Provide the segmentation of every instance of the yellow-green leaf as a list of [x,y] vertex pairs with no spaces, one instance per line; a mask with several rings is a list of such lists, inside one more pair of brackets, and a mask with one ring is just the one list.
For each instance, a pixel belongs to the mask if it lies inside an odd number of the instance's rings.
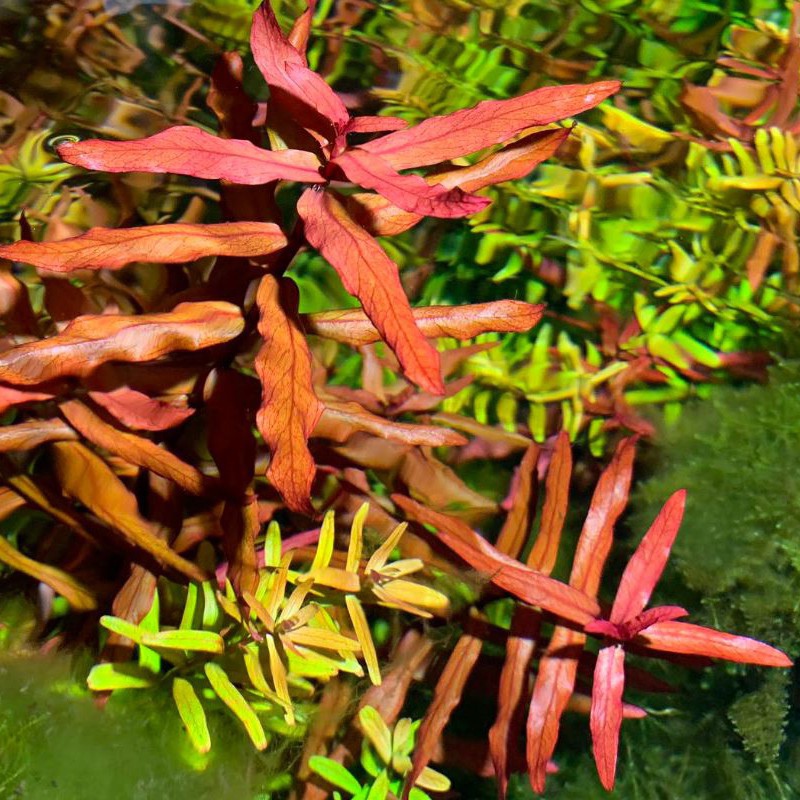
[[250,739],[258,750],[264,750],[268,744],[268,740],[262,725],[255,712],[232,682],[224,670],[219,665],[208,661],[204,666],[204,670],[213,690],[234,715],[241,721]]
[[363,607],[356,596],[348,594],[345,598],[346,605],[355,633],[360,644],[363,657],[371,682],[376,686],[381,684],[381,677],[380,668],[374,643]]
[[204,754],[210,751],[211,743],[205,712],[193,687],[188,681],[182,678],[176,677],[173,682],[172,691],[175,704],[193,745],[197,751]]
[[148,669],[135,664],[127,663],[103,663],[93,666],[87,678],[87,687],[93,691],[111,691],[129,689],[147,688],[155,685],[159,677]]
[[374,707],[366,705],[359,712],[359,722],[364,734],[375,748],[382,762],[387,765],[391,763],[392,755],[392,739],[391,732],[382,717]]

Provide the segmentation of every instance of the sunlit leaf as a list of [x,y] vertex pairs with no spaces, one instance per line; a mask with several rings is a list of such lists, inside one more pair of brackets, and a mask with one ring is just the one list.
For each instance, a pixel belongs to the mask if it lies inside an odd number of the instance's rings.
[[205,662],[204,670],[213,690],[234,715],[240,720],[253,744],[259,750],[264,750],[269,743],[260,720],[252,708],[232,682],[221,666],[212,662]]
[[189,735],[191,741],[196,750],[201,753],[208,753],[211,747],[211,741],[204,709],[191,683],[183,678],[177,677],[173,680],[172,688],[173,698],[180,716]]
[[158,680],[158,676],[148,669],[137,664],[121,663],[101,663],[92,667],[87,678],[87,685],[90,690],[100,692],[130,689],[147,688],[154,686]]

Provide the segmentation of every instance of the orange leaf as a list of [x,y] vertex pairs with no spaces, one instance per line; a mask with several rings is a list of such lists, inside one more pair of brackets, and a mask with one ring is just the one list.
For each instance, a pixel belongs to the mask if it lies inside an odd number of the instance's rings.
[[621,645],[602,647],[597,658],[594,676],[590,722],[594,757],[601,783],[607,791],[612,791],[615,781],[619,736],[623,715],[623,704],[622,699],[625,680],[624,666],[625,652]]
[[172,481],[190,494],[199,495],[207,494],[213,482],[201,473],[194,467],[184,462],[168,450],[143,437],[117,429],[103,421],[87,407],[77,400],[70,400],[60,404],[60,409],[69,423],[90,442],[122,458],[132,464],[147,469]]
[[[542,317],[543,306],[514,300],[507,300],[479,304],[456,306],[431,306],[412,308],[412,314],[418,328],[427,338],[448,337],[459,339],[470,339],[487,332],[525,332],[534,327]],[[381,335],[362,309],[347,309],[307,315],[304,319],[308,332],[356,347],[381,341]]]
[[224,139],[191,126],[173,126],[157,134],[132,141],[116,141],[94,140],[64,143],[57,148],[60,157],[69,163],[89,169],[112,172],[172,173],[207,179],[224,179],[238,184],[257,185],[276,180],[285,180],[318,183],[325,182],[319,171],[321,163],[312,152],[290,149],[278,151],[265,150],[248,141],[236,139]]
[[304,335],[298,324],[296,313],[298,298],[297,288],[292,281],[265,275],[261,280],[256,300],[260,312],[259,329],[264,342],[256,358],[255,367],[262,384],[262,402],[256,417],[257,426],[270,450],[271,456],[267,476],[292,510],[313,513],[310,498],[311,484],[317,467],[306,443],[323,411],[323,406],[314,393],[311,377],[311,359]]
[[298,204],[298,212],[305,224],[306,238],[338,272],[346,289],[360,300],[367,315],[397,357],[407,377],[422,388],[435,394],[444,394],[444,388],[440,370],[439,355],[417,326],[407,298],[401,285],[397,267],[372,237],[350,218],[343,207],[331,192],[322,192],[309,189],[304,192]]
[[109,414],[127,427],[135,430],[158,431],[165,430],[179,425],[194,413],[194,409],[180,407],[152,398],[145,394],[125,386],[122,386],[108,391],[89,391],[88,396]]
[[586,85],[581,84],[544,87],[508,100],[486,100],[471,108],[463,109],[447,115],[432,117],[413,127],[384,136],[362,145],[363,149],[380,156],[396,169],[402,169],[440,163],[506,141],[525,129],[546,124],[575,115],[593,107],[620,89],[619,81],[604,81]]
[[118,269],[132,262],[185,263],[209,256],[249,257],[268,254],[286,246],[286,238],[278,226],[271,223],[251,222],[232,222],[205,225],[181,223],[115,229],[96,227],[79,236],[52,242],[39,242],[19,241],[9,245],[0,246],[0,256],[46,269],[52,272],[65,273],[80,269]]
[[532,443],[527,450],[517,470],[515,478],[517,482],[510,510],[496,541],[495,546],[499,551],[514,558],[518,556],[524,545],[530,532],[536,505],[536,496],[535,471],[539,455],[539,446]]
[[61,332],[49,338],[17,346],[0,355],[0,381],[21,385],[33,385],[61,376],[86,376],[103,363],[112,360],[134,362],[154,360],[174,351],[202,349],[234,339],[242,330],[244,325],[240,310],[230,303],[209,301],[193,303],[181,303],[169,312],[139,315],[134,317],[125,315],[88,315],[76,318]]
[[49,441],[70,440],[76,440],[78,436],[73,429],[62,421],[57,419],[37,420],[23,422],[15,425],[8,425],[0,427],[0,452],[31,450]]
[[546,494],[539,532],[527,559],[527,565],[546,574],[550,574],[556,563],[564,522],[568,508],[569,488],[572,470],[572,458],[568,434],[562,430],[557,437],[554,452],[548,470],[546,482]]

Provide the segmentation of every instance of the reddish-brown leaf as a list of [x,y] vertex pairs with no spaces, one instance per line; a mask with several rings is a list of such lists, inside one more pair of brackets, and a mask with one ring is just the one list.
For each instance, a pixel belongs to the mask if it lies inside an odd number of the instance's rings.
[[360,148],[352,148],[337,156],[333,161],[344,173],[348,180],[362,187],[375,190],[403,210],[425,216],[456,218],[479,212],[489,204],[490,199],[469,195],[458,188],[449,189],[438,183],[428,183],[421,176],[400,174],[380,158]]
[[194,413],[194,409],[172,405],[125,386],[121,386],[109,391],[91,391],[87,393],[93,401],[125,426],[134,430],[157,431],[165,430],[179,425]]
[[631,480],[636,441],[635,436],[620,441],[611,461],[602,474],[596,486],[577,546],[570,578],[570,585],[592,597],[596,597],[603,569],[611,547],[615,524],[626,507]]
[[385,136],[363,145],[364,149],[383,158],[397,170],[434,164],[472,153],[487,147],[506,141],[525,129],[546,124],[578,114],[595,106],[618,90],[621,84],[617,81],[605,81],[586,85],[566,85],[545,87],[508,100],[486,100],[472,108],[460,110],[448,115],[429,118],[414,127]]
[[599,614],[599,607],[596,601],[582,592],[523,565],[498,551],[461,521],[431,510],[402,495],[392,495],[392,499],[409,517],[418,523],[435,527],[441,540],[471,566],[488,577],[491,582],[509,592],[524,602],[542,608],[555,615],[583,626]]
[[288,35],[287,40],[292,47],[300,54],[303,59],[303,63],[307,65],[307,61],[305,57],[313,21],[313,16],[316,4],[316,0],[308,0],[307,9],[296,18]]
[[58,147],[59,156],[67,162],[89,169],[111,172],[136,172],[181,174],[204,179],[224,179],[238,184],[255,185],[280,180],[320,183],[325,182],[319,171],[321,163],[312,152],[298,150],[267,151],[246,140],[224,139],[191,126],[174,126],[151,136],[131,141],[90,140],[82,142],[67,142]]
[[514,558],[518,557],[529,535],[535,513],[536,497],[535,471],[539,455],[539,447],[534,443],[529,446],[519,466],[515,477],[516,485],[511,508],[504,522],[495,544],[496,548],[501,552]]
[[610,617],[611,623],[621,623],[632,619],[641,613],[649,601],[654,588],[664,570],[683,517],[686,498],[686,490],[680,490],[672,495],[662,508],[626,566],[619,584]]
[[594,676],[590,722],[594,757],[601,783],[608,792],[614,787],[620,729],[623,716],[623,704],[622,699],[625,680],[624,665],[625,651],[621,645],[613,645],[601,649],[598,655]]
[[555,447],[548,470],[546,481],[546,494],[539,532],[527,559],[527,566],[549,575],[555,565],[568,506],[570,481],[572,472],[572,457],[568,434],[562,430],[557,437]]
[[62,490],[65,494],[81,503],[112,530],[118,533],[128,543],[146,552],[162,565],[171,568],[192,580],[201,582],[207,578],[204,572],[194,564],[178,555],[159,537],[157,529],[140,515],[136,499],[104,461],[78,442],[58,442],[51,446],[53,468]]
[[[554,154],[569,135],[569,128],[560,128],[537,132],[501,149],[472,165],[443,172],[426,178],[427,183],[436,183],[449,189],[460,188],[466,192],[474,192],[491,185],[524,177],[539,164]],[[348,198],[348,206],[356,219],[367,227],[373,235],[397,235],[417,224],[424,216],[407,211],[380,195],[364,193],[357,193]]]
[[67,420],[81,435],[94,444],[122,458],[130,463],[149,470],[172,481],[190,494],[203,495],[209,491],[212,482],[194,467],[184,462],[167,449],[158,446],[155,442],[137,435],[116,429],[102,420],[87,407],[77,400],[69,400],[60,404],[60,409]]
[[407,798],[410,790],[425,767],[431,759],[440,741],[442,733],[453,711],[460,701],[467,680],[481,652],[482,639],[465,634],[459,638],[437,683],[432,701],[418,730],[412,762],[412,770],[407,774],[402,798]]
[[[429,338],[442,337],[469,339],[486,332],[525,332],[534,327],[541,318],[544,306],[513,300],[505,300],[486,303],[457,306],[427,306],[412,309],[413,318],[423,335]],[[347,309],[307,315],[304,319],[307,331],[354,347],[358,347],[380,341],[382,335],[361,309]]]
[[4,452],[33,449],[49,441],[74,440],[78,438],[76,432],[62,421],[57,419],[38,419],[0,427],[0,452]]
[[527,721],[527,759],[530,783],[534,791],[540,793],[544,791],[547,772],[547,765],[555,750],[560,726],[560,720],[574,690],[579,658],[586,637],[581,633],[559,626],[554,630],[547,650],[540,660]]
[[0,265],[0,317],[7,332],[16,335],[20,334],[24,335],[39,336],[38,323],[30,302],[28,291],[24,284],[13,275],[9,265]]
[[17,346],[0,355],[0,381],[20,385],[33,385],[61,376],[86,376],[103,363],[110,361],[140,362],[154,360],[173,351],[201,349],[228,341],[240,333],[244,325],[240,310],[231,303],[209,302],[181,303],[169,312],[137,315],[88,315],[76,318],[61,332],[49,338]]
[[778,667],[787,667],[792,665],[792,661],[781,651],[764,643],[745,637],[722,632],[709,628],[689,623],[673,621],[655,623],[643,631],[635,641],[644,644],[648,650],[653,650],[695,656],[704,656],[742,663]]
[[411,445],[434,447],[464,445],[467,440],[459,434],[445,428],[396,422],[370,413],[356,403],[327,400],[321,416],[312,435],[344,443],[356,431],[368,432],[378,437]]
[[343,131],[349,120],[349,113],[341,100],[322,77],[308,68],[305,59],[283,34],[268,0],[264,1],[254,15],[250,40],[252,53],[256,64],[270,88],[272,99],[292,112],[302,124],[321,128],[322,132],[337,133]]
[[266,274],[260,283],[256,300],[260,314],[258,329],[264,342],[256,358],[255,367],[262,385],[262,402],[256,417],[257,426],[269,448],[271,455],[267,476],[280,493],[289,507],[296,511],[311,512],[310,492],[316,466],[307,444],[309,438],[323,411],[323,406],[317,398],[312,385],[310,352],[297,318],[298,293],[295,284],[288,279],[278,279]]
[[331,264],[339,274],[346,289],[360,300],[367,315],[397,357],[407,377],[424,389],[435,394],[443,394],[444,388],[440,370],[439,354],[419,329],[400,281],[397,267],[376,241],[348,216],[344,208],[330,191],[322,192],[310,189],[304,192],[298,204],[298,211],[305,224],[305,237]]
[[80,269],[118,269],[132,262],[184,263],[208,256],[226,256],[249,257],[268,254],[285,246],[287,239],[276,224],[256,222],[232,222],[205,225],[181,223],[118,229],[96,227],[79,236],[54,242],[35,242],[21,241],[0,247],[0,256],[55,272],[66,273]]

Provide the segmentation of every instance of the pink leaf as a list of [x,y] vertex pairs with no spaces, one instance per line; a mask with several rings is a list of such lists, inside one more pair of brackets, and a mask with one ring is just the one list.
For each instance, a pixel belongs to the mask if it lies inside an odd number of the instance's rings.
[[127,427],[136,430],[158,431],[168,429],[179,425],[194,413],[194,409],[178,407],[151,397],[128,387],[119,387],[109,391],[89,391],[89,396],[95,403],[103,408],[112,416]]
[[448,115],[432,117],[411,128],[390,134],[363,145],[364,149],[382,157],[396,169],[402,169],[440,163],[506,141],[525,129],[570,117],[593,107],[620,89],[619,81],[605,81],[586,85],[570,85],[545,87],[508,100],[486,100],[472,108],[460,110]]
[[54,395],[50,393],[23,390],[6,386],[0,386],[0,413],[4,413],[10,408],[27,403],[44,401],[52,399]]
[[305,235],[308,240],[338,272],[346,289],[360,300],[367,315],[396,356],[407,377],[432,394],[444,394],[444,387],[440,369],[439,354],[419,329],[399,279],[398,268],[375,240],[350,218],[345,210],[332,193],[306,190],[298,202],[298,212],[305,224]]
[[314,183],[325,182],[319,172],[321,164],[313,153],[297,150],[269,151],[258,147],[251,142],[237,139],[224,139],[190,126],[175,126],[152,136],[132,141],[114,141],[94,140],[64,143],[58,147],[59,154],[65,161],[85,168],[110,172],[137,172],[182,174],[205,179],[223,179],[239,184],[256,185],[278,180],[286,180]]
[[371,133],[397,131],[408,127],[408,122],[401,118],[389,116],[360,116],[351,118],[346,128],[346,133]]
[[416,214],[446,218],[463,217],[480,211],[489,204],[490,199],[468,195],[458,188],[448,189],[438,184],[430,184],[418,175],[401,175],[380,158],[358,148],[353,148],[336,157],[333,162],[342,169],[348,180],[363,187],[375,190],[402,209]]
[[309,123],[311,127],[323,125],[326,130],[332,128],[334,133],[342,133],[349,120],[349,113],[341,100],[322,77],[308,68],[305,59],[283,34],[268,0],[264,1],[254,15],[250,40],[253,57],[271,91],[271,100],[276,100],[298,118],[302,124]]
[[590,726],[593,744],[593,752],[600,780],[606,790],[611,791],[614,785],[618,750],[619,736],[623,715],[623,705],[622,698],[625,680],[624,667],[625,652],[621,645],[602,648],[599,652],[595,668],[590,719]]
[[746,637],[725,633],[709,628],[685,622],[665,621],[651,625],[637,638],[647,649],[694,656],[703,656],[741,663],[780,667],[792,667],[792,661],[781,651],[764,643]]
[[629,561],[622,576],[610,616],[611,622],[620,623],[639,615],[648,603],[653,590],[665,567],[682,520],[685,506],[686,492],[682,490],[673,494],[665,504]]
[[209,256],[251,257],[268,254],[285,246],[286,238],[278,226],[271,223],[249,222],[232,222],[206,225],[180,223],[117,229],[96,227],[81,235],[59,241],[38,243],[22,241],[0,247],[0,257],[22,262],[54,272],[66,273],[79,269],[118,269],[132,262],[185,263]]

